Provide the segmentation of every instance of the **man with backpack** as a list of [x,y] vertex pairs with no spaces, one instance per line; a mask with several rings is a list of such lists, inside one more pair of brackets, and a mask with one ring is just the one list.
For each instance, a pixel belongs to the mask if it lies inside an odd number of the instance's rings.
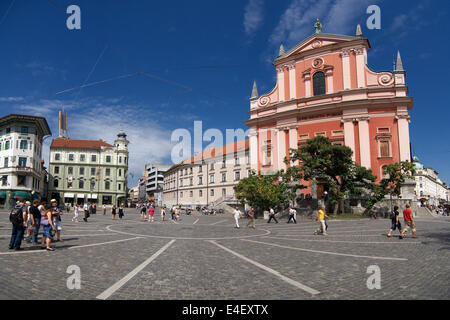
[[21,244],[26,226],[27,217],[27,213],[24,209],[24,205],[23,201],[17,201],[16,205],[11,212],[9,217],[12,224],[12,232],[9,247],[10,250],[17,250],[15,251],[24,250],[21,248]]
[[398,206],[394,206],[394,208],[392,212],[390,214],[391,223],[391,227],[388,233],[387,237],[391,238],[393,231],[395,231],[397,227],[400,234],[400,239],[403,239],[403,235],[402,228],[399,218],[399,208]]

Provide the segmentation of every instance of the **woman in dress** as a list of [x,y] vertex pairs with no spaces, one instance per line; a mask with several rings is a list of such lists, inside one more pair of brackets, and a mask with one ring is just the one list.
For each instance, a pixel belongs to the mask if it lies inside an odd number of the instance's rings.
[[72,218],[72,222],[78,222],[79,208],[78,204],[75,204],[74,209],[74,217]]
[[119,208],[119,217],[121,220],[124,215],[124,210],[123,203]]
[[111,209],[112,216],[112,220],[115,220],[116,212],[116,207],[114,204]]

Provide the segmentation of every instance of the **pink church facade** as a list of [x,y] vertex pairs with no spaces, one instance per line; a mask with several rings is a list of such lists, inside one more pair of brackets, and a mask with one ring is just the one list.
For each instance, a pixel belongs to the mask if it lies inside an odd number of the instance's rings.
[[258,95],[255,82],[250,103],[250,119],[244,123],[250,127],[250,156],[252,160],[252,169],[263,173],[286,169],[283,159],[289,156],[289,148],[295,148],[318,135],[324,135],[334,143],[349,146],[353,151],[353,159],[359,164],[372,170],[373,174],[380,178],[383,166],[388,164],[407,160],[411,162],[409,130],[409,111],[413,106],[413,99],[407,96],[408,90],[405,80],[406,73],[403,68],[399,53],[394,71],[375,72],[369,68],[367,61],[367,53],[370,48],[369,40],[363,37],[358,26],[357,36],[348,36],[317,33],[311,36],[287,52],[281,47],[279,57],[274,61],[277,77],[276,85],[269,93]]

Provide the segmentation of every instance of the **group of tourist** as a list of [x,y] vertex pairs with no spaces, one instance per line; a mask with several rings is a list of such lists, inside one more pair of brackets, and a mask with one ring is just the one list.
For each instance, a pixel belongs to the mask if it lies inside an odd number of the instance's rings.
[[[155,217],[155,205],[153,202],[150,202],[146,203],[138,204],[137,208],[141,215],[141,221],[145,221],[154,222],[155,220],[154,215]],[[180,219],[181,213],[181,206],[177,206],[173,205],[170,210],[171,218],[172,220],[177,221],[182,219]],[[161,220],[166,222],[167,207],[163,205],[160,209]]]
[[[43,235],[41,242],[41,248],[50,251],[55,251],[50,245],[52,241],[64,241],[61,238],[62,223],[61,216],[63,213],[58,206],[58,202],[53,198],[49,207],[46,202],[46,201],[34,200],[32,204],[28,201],[25,202],[21,200],[17,201],[15,206],[11,212],[9,217],[12,224],[12,232],[9,245],[9,249],[18,251],[24,249],[20,247],[25,234],[25,240],[30,243],[38,244],[38,237],[39,231],[42,225]],[[54,238],[56,234],[56,240]]]
[[405,228],[403,229],[400,221],[399,214],[399,207],[394,205],[394,209],[390,216],[391,222],[391,227],[389,231],[387,236],[391,238],[393,231],[395,231],[397,228],[400,234],[400,239],[403,239],[404,235],[411,229],[413,239],[416,238],[416,231],[414,218],[409,204],[406,204],[405,208],[403,211],[403,216],[405,224]]

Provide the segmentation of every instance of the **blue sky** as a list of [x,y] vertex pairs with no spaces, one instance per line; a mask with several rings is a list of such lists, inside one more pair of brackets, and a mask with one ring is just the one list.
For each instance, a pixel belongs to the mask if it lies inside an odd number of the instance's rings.
[[[130,181],[130,186],[135,183],[145,164],[151,162],[170,162],[171,132],[178,128],[193,129],[194,120],[203,120],[203,129],[246,128],[242,121],[248,120],[249,100],[253,80],[257,81],[260,94],[268,91],[275,85],[275,71],[271,63],[277,54],[280,43],[289,49],[313,33],[314,18],[319,17],[323,25],[323,32],[354,35],[356,24],[360,23],[372,46],[368,59],[369,66],[376,70],[391,70],[394,55],[400,49],[407,75],[407,81],[415,106],[411,113],[411,139],[414,152],[426,166],[436,169],[444,181],[450,182],[450,149],[448,89],[448,73],[450,69],[448,31],[450,26],[448,1],[303,0],[271,1],[267,0],[215,1],[67,0],[1,0],[0,7],[0,117],[11,112],[46,116],[55,137],[57,133],[57,112],[63,104],[69,116],[69,137],[113,141],[121,127],[128,133],[130,141],[130,170],[136,177]],[[65,9],[73,3],[81,7],[81,30],[67,30]],[[368,30],[366,8],[373,3],[381,7],[381,30]],[[82,84],[100,83],[79,89]]]

